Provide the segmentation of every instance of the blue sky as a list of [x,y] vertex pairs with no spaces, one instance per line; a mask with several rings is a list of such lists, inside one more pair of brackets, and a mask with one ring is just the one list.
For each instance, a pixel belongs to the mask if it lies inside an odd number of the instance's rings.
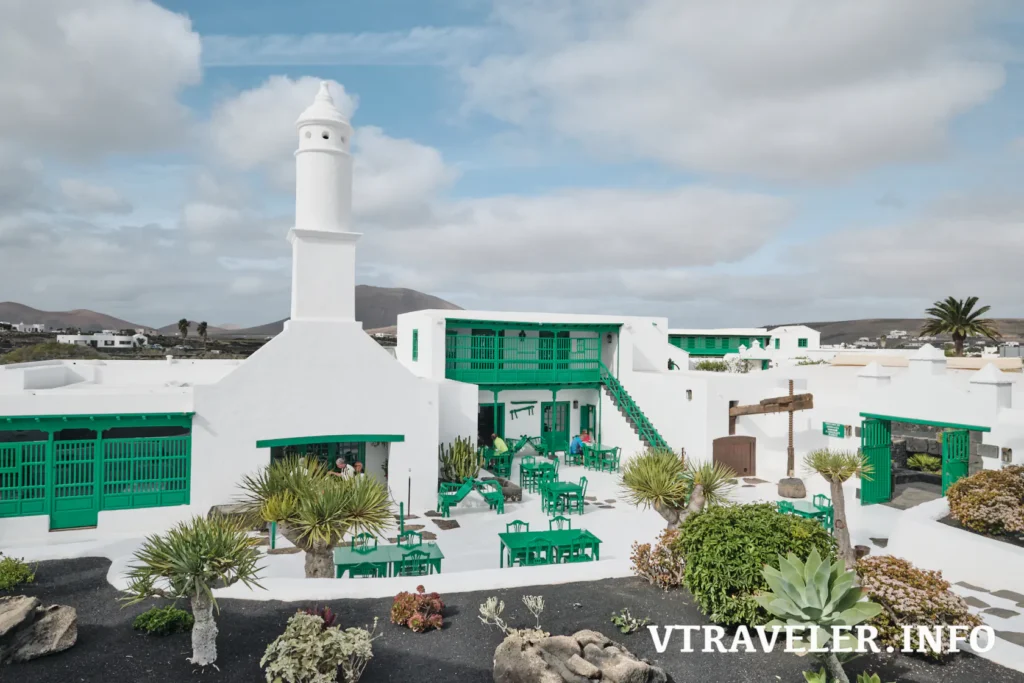
[[1024,316],[1016,295],[1024,206],[1019,190],[1024,164],[1020,7],[998,0],[860,2],[644,0],[375,0],[216,0],[57,0],[47,7],[16,0],[0,21],[32,41],[26,50],[0,47],[0,74],[18,83],[0,101],[0,234],[10,266],[0,278],[0,297],[47,309],[89,307],[149,325],[186,317],[255,325],[287,314],[288,254],[284,237],[292,213],[291,122],[325,78],[339,101],[354,107],[357,229],[361,230],[359,281],[421,289],[468,307],[660,314],[679,327],[918,315],[926,304],[948,295],[980,295],[1002,316]]

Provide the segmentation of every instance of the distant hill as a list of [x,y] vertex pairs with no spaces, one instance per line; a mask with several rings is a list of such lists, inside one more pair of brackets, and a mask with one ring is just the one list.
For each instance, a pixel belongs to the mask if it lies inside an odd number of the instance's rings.
[[[784,324],[802,324],[821,332],[821,340],[822,344],[852,343],[861,337],[867,337],[873,340],[894,330],[905,330],[909,337],[919,336],[926,319],[916,318],[912,319],[871,319],[819,322],[789,323]],[[1018,339],[1024,336],[1024,319],[997,319],[996,322],[1003,337],[1007,339]],[[769,329],[779,325],[769,325]]]
[[[207,331],[207,336],[219,336],[233,334],[232,330],[214,326],[208,324]],[[164,335],[174,336],[180,334],[176,322],[159,328],[156,331]],[[188,337],[197,337],[197,321],[190,321]]]
[[51,329],[62,329],[72,327],[78,328],[84,332],[97,331],[105,329],[133,329],[147,327],[138,324],[86,309],[77,309],[69,311],[43,311],[21,304],[13,302],[0,302],[0,321],[12,323],[44,324]]
[[[359,284],[355,289],[356,317],[367,331],[396,325],[398,314],[427,309],[461,310],[460,307],[437,297],[406,288],[386,288]],[[274,336],[282,331],[286,318],[254,327],[227,329],[220,327],[208,327],[208,336]],[[160,332],[171,335],[177,335],[177,323],[160,328]],[[195,336],[194,326],[190,326],[189,336]]]

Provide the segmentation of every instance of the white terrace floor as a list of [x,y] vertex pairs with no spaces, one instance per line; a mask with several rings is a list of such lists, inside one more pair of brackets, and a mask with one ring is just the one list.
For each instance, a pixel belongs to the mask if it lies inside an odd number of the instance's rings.
[[[257,600],[320,600],[390,596],[421,584],[442,594],[631,576],[630,557],[632,543],[654,541],[665,524],[653,510],[638,510],[623,501],[619,475],[562,466],[560,479],[573,482],[586,475],[588,482],[587,497],[594,497],[584,515],[570,515],[574,528],[587,528],[602,540],[599,562],[499,569],[499,535],[513,519],[528,522],[531,530],[547,529],[549,516],[541,511],[539,494],[524,493],[523,502],[507,503],[502,516],[489,509],[475,493],[452,510],[450,519],[459,522],[458,529],[442,530],[419,510],[409,522],[435,533],[444,555],[443,574],[414,578],[317,580],[303,578],[303,554],[266,555],[260,589],[251,590],[240,584],[216,591],[217,596]],[[972,609],[1000,634],[993,649],[982,656],[1024,672],[1024,647],[1013,642],[1024,637],[1024,550],[953,528],[935,521],[949,513],[944,498],[904,511],[881,505],[861,506],[855,496],[857,482],[851,480],[844,488],[853,543],[870,547],[872,554],[890,554],[902,557],[923,568],[941,570],[959,594],[972,598]],[[31,561],[100,555],[113,560],[107,578],[116,588],[124,585],[123,573],[142,538],[123,537],[68,543],[6,548],[5,553]],[[741,481],[732,498],[737,503],[778,500],[775,482]],[[826,482],[818,475],[803,475],[810,497],[817,493],[829,494]],[[519,481],[517,464],[512,479]],[[279,548],[288,543],[279,538]]]

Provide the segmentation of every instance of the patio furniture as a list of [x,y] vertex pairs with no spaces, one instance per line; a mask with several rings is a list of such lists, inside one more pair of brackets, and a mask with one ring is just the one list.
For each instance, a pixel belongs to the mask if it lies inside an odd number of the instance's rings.
[[438,495],[438,500],[437,511],[441,513],[443,518],[449,517],[450,513],[450,508],[460,502],[472,491],[474,484],[473,479],[467,477],[462,485],[451,482],[441,482],[440,489]]
[[588,481],[585,476],[580,478],[579,483],[575,484],[566,483],[562,485],[562,495],[564,498],[564,508],[566,512],[576,512],[579,514],[584,514],[584,505]]
[[545,460],[535,460],[532,462],[521,462],[520,467],[521,486],[532,493],[538,491],[539,480],[543,473],[555,471],[551,461]]
[[584,443],[579,453],[572,453],[571,450],[567,450],[564,457],[566,465],[582,465],[584,462],[584,454],[588,444]]
[[529,524],[520,520],[513,520],[515,521],[506,524],[506,533],[514,533],[529,532]]
[[610,449],[600,451],[600,467],[601,471],[618,472],[620,467],[620,447],[614,447]]
[[[587,561],[599,559],[601,540],[588,530],[567,530],[509,533],[499,534],[500,548],[500,566],[504,568],[506,555],[510,557],[509,566],[513,566],[512,557],[525,557],[524,565],[548,564],[558,562],[565,558],[576,558],[565,561]],[[580,557],[585,556],[585,560]]]
[[490,459],[488,468],[494,475],[507,478],[511,476],[512,462],[513,453],[507,451],[500,454],[496,454]]
[[349,568],[349,574],[350,578],[382,578],[387,576],[387,569],[386,565],[375,564],[371,563],[362,563]]
[[481,494],[491,509],[495,509],[499,515],[504,513],[504,495],[501,488],[498,483],[492,480],[479,482],[478,487]]
[[398,546],[406,548],[411,548],[423,545],[423,538],[421,532],[409,530],[398,535],[397,542]]
[[817,494],[812,499],[812,504],[816,508],[824,513],[821,518],[824,526],[831,534],[834,530],[834,507],[830,499],[826,496],[822,494]]
[[552,486],[558,482],[554,472],[546,469],[540,476],[537,485],[541,497],[542,511],[549,512],[553,510],[558,498],[553,495]]
[[352,537],[350,545],[353,550],[365,553],[377,549],[378,545],[378,539],[373,535],[366,532],[362,532]]
[[815,519],[821,522],[823,526],[831,532],[834,525],[834,510],[830,504],[826,507],[820,506],[814,502],[809,502],[802,500],[794,501],[778,501],[778,510],[783,513],[793,514],[808,519]]
[[791,514],[794,512],[794,508],[792,502],[788,501],[783,501],[779,500],[781,501],[777,501],[777,508],[780,513],[787,514]]
[[430,574],[433,567],[431,562],[429,553],[415,549],[404,554],[396,566],[395,576],[425,576]]
[[[399,564],[405,555],[413,550],[426,553],[434,573],[441,573],[444,555],[436,542],[425,542],[412,548],[395,544],[380,545],[375,549],[365,552],[354,550],[348,545],[335,548],[334,552],[335,574],[337,578],[342,578],[348,571],[350,577],[359,576],[361,571],[363,577],[368,577],[368,570],[364,565],[372,565],[375,569],[375,576],[379,578],[396,575]],[[351,569],[356,569],[356,576],[351,573]]]
[[557,516],[549,520],[549,530],[559,530],[559,531],[572,528],[571,518],[563,516]]

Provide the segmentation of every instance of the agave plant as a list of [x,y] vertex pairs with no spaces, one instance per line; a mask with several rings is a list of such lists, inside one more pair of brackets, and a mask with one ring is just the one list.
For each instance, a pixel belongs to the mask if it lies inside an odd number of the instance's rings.
[[305,552],[305,577],[310,578],[331,578],[333,574],[333,550],[346,534],[365,532],[380,534],[395,523],[389,495],[385,486],[369,475],[346,478],[333,476],[319,461],[287,457],[275,461],[259,472],[245,477],[241,485],[245,493],[241,504],[248,517],[268,522],[276,522],[282,535]]
[[627,462],[623,471],[622,483],[627,500],[637,506],[652,507],[666,520],[669,528],[678,528],[690,513],[699,512],[708,506],[726,503],[734,485],[731,480],[736,476],[734,471],[719,463],[704,463],[696,466],[685,463],[680,456],[666,448],[652,448]]
[[134,554],[135,564],[130,566],[126,576],[128,583],[123,600],[128,604],[135,604],[153,597],[190,600],[194,622],[192,628],[193,663],[202,666],[213,665],[217,658],[216,639],[218,631],[212,612],[219,609],[212,588],[227,586],[240,581],[248,586],[259,586],[257,579],[259,573],[257,539],[249,537],[236,521],[220,516],[209,518],[196,517],[190,521],[180,523],[162,536],[150,536]]
[[[776,618],[767,625],[773,627],[800,626],[811,639],[797,641],[797,648],[809,652],[813,643],[822,648],[832,639],[832,628],[840,626],[854,626],[872,618],[881,612],[881,606],[865,599],[854,571],[847,571],[841,559],[833,563],[821,557],[817,550],[813,548],[805,563],[792,553],[785,558],[779,555],[779,570],[767,565],[762,573],[771,590],[756,597],[757,602]],[[824,655],[823,662],[836,681],[850,683],[834,650]],[[851,650],[856,643],[855,634],[847,633],[841,636],[833,649]]]

